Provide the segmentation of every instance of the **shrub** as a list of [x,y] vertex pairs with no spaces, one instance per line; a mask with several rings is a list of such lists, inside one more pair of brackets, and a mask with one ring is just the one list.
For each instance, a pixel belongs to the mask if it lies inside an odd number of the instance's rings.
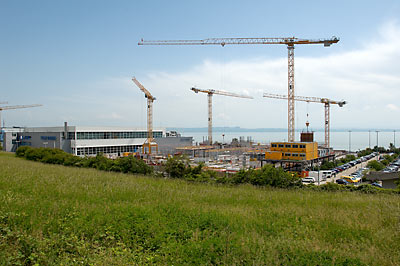
[[340,191],[346,189],[343,185],[341,185],[334,183],[329,182],[324,184],[320,186],[319,185],[320,190],[325,191]]
[[81,158],[65,152],[59,149],[45,148],[33,148],[26,146],[24,146],[17,149],[16,156],[25,158],[29,160],[38,161],[45,163],[65,165],[66,166],[71,166],[93,168],[100,170],[141,174],[150,174],[153,172],[153,168],[149,166],[143,161],[132,156],[117,159],[115,161],[107,158],[100,154],[94,157]]
[[168,159],[165,165],[165,171],[170,177],[175,178],[183,178],[187,174],[188,162],[181,156],[175,156]]
[[362,150],[357,153],[357,156],[360,157],[366,156],[372,153],[373,151],[372,149],[368,148],[364,149],[366,150]]
[[16,156],[19,157],[25,157],[25,153],[29,150],[33,149],[32,148],[28,146],[23,146],[19,147],[16,151]]
[[381,163],[375,160],[371,160],[373,161],[368,162],[367,167],[371,168],[377,171],[379,171],[383,169],[384,167],[385,166]]
[[251,169],[247,170],[241,170],[231,178],[233,184],[248,183],[258,186],[267,186],[283,188],[302,187],[301,179],[285,171],[281,168],[276,168],[271,165],[264,165],[261,169],[257,170]]
[[324,160],[321,165],[320,170],[328,170],[334,168],[336,166],[335,162],[329,161]]
[[379,192],[379,189],[371,185],[367,184],[363,184],[363,185],[358,186],[356,190],[362,192],[362,193],[371,194],[375,194]]
[[250,183],[250,180],[251,170],[247,171],[243,169],[240,170],[240,171],[232,176],[231,181],[233,184],[237,184]]

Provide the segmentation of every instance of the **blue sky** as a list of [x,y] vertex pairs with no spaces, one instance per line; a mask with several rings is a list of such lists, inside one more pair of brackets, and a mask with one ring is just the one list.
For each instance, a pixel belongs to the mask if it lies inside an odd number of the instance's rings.
[[[400,36],[400,1],[98,1],[0,1],[0,101],[8,101],[11,105],[41,103],[44,107],[20,110],[4,111],[2,115],[7,126],[60,126],[65,121],[77,125],[105,125],[146,127],[146,104],[143,95],[130,79],[133,75],[157,97],[154,107],[154,125],[164,127],[205,127],[207,122],[206,95],[196,95],[188,90],[192,86],[219,89],[240,93],[247,93],[255,97],[254,101],[214,96],[214,126],[237,126],[253,128],[287,126],[287,105],[285,101],[262,99],[262,91],[287,94],[287,49],[283,46],[264,45],[214,46],[137,46],[139,39],[199,39],[217,37],[270,37],[329,38],[334,35],[341,38],[339,43],[329,48],[318,46],[297,46],[295,51],[296,95],[327,97],[347,100],[350,104],[343,108],[332,108],[332,128],[398,128],[400,86],[398,61],[400,56],[397,46]],[[302,128],[309,111],[311,124],[316,128],[323,128],[323,107],[318,105],[296,103],[296,124]]]

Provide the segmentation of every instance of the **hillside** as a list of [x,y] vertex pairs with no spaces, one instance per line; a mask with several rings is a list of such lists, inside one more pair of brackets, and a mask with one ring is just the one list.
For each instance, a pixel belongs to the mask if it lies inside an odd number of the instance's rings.
[[16,158],[12,154],[0,153],[0,264],[53,265],[67,264],[122,265],[136,264],[179,265],[184,264],[203,265],[207,264],[288,265],[394,265],[400,261],[400,197],[396,195],[376,194],[317,192],[301,190],[283,190],[253,187],[249,185],[234,187],[193,183],[177,180],[171,180],[44,164]]

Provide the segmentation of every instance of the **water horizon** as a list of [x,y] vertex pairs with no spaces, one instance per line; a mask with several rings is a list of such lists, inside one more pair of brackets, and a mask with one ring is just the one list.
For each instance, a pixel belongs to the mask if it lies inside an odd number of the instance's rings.
[[[347,150],[356,151],[376,146],[388,148],[391,142],[396,146],[400,141],[400,134],[396,134],[393,130],[378,130],[377,134],[375,130],[355,131],[357,130],[345,130],[341,131],[337,130],[335,131],[331,131],[330,136],[330,146],[337,150]],[[229,143],[235,138],[239,139],[242,137],[246,140],[251,139],[253,142],[258,143],[265,144],[276,141],[287,141],[288,137],[287,130],[275,131],[265,131],[261,132],[252,130],[246,131],[227,131],[213,130],[213,141]],[[199,143],[207,139],[208,135],[207,131],[202,130],[196,131],[178,131],[182,136],[193,137],[194,143]],[[323,130],[319,131],[314,131],[314,140],[320,144],[324,144],[325,135]],[[300,140],[300,131],[297,130],[295,137],[296,141]]]

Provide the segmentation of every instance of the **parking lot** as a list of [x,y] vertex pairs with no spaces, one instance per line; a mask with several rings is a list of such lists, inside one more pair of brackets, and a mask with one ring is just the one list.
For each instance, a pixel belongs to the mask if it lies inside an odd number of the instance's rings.
[[321,175],[319,182],[317,177],[316,179],[315,177],[315,184],[318,185],[326,184],[328,182],[336,182],[336,180],[340,179],[344,176],[351,176],[352,174],[358,170],[365,168],[370,161],[374,160],[378,160],[379,156],[378,152],[373,154],[362,157],[350,162],[336,168],[332,169],[333,172],[331,176],[325,180],[322,180],[322,176]]

